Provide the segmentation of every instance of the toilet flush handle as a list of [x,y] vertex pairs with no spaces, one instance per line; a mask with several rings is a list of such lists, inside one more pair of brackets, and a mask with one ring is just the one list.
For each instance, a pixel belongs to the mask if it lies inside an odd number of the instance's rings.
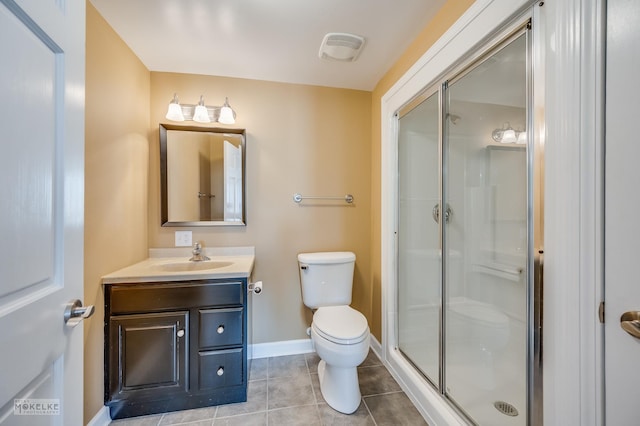
[[307,270],[308,269],[308,265],[304,264],[303,264],[299,267],[303,270]]

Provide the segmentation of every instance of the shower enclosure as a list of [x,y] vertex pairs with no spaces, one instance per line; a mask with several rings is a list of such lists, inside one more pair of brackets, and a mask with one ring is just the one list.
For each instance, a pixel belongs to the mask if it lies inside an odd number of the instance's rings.
[[531,37],[528,23],[524,23],[460,66],[397,111],[397,279],[395,347],[422,377],[461,415],[474,423],[485,425],[531,425],[540,408],[535,397],[539,389],[539,284],[541,246],[541,155],[533,136],[532,102]]

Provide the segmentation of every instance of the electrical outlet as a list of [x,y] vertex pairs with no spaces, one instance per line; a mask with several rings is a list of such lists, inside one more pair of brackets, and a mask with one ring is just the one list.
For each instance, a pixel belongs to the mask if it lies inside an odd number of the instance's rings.
[[188,247],[192,246],[192,231],[175,231],[175,246],[178,247]]

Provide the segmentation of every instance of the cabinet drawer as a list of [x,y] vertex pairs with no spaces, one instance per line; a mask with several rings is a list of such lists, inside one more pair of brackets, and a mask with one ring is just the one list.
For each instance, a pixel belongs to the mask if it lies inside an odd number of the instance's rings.
[[244,287],[242,281],[226,281],[220,282],[206,282],[135,284],[112,285],[110,291],[111,313],[116,314],[143,312],[151,310],[163,310],[189,308],[195,306],[227,306],[242,305],[244,301]]
[[203,309],[199,310],[199,345],[200,349],[210,348],[217,346],[225,346],[242,345],[243,339],[243,308],[238,308],[216,309]]
[[241,385],[244,381],[243,372],[243,364],[244,354],[242,348],[232,349],[217,351],[199,352],[199,390]]

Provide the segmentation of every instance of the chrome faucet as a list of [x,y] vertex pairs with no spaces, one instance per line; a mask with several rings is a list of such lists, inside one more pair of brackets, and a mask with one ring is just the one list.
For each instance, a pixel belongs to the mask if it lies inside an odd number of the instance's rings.
[[205,255],[202,254],[202,248],[200,243],[196,242],[192,251],[193,256],[188,260],[191,261],[197,262],[202,261],[206,261],[211,259]]

